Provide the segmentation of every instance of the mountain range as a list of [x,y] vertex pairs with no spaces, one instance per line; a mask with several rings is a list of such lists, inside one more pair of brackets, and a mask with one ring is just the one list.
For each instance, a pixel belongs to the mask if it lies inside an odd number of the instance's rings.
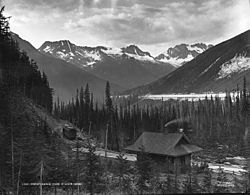
[[192,60],[193,59],[197,56],[213,46],[212,44],[207,45],[203,43],[198,43],[194,44],[190,44],[192,45],[186,44],[180,44],[173,47],[170,47],[166,52],[162,53],[155,57],[155,59],[161,62],[169,63],[175,66],[175,67],[179,67],[187,62]]
[[[14,33],[12,33],[12,36],[19,44],[20,49],[26,52],[30,58],[36,61],[39,69],[47,74],[52,87],[55,89],[55,96],[59,96],[62,100],[67,101],[71,99],[76,92],[76,88],[84,87],[88,83],[96,98],[103,100],[105,85],[107,80],[110,81],[112,91],[116,93],[150,83],[170,73],[185,62],[194,58],[207,49],[212,46],[201,43],[191,45],[185,44],[181,44],[169,49],[156,57],[153,57],[149,52],[143,51],[136,45],[131,45],[121,48],[113,48],[101,46],[94,47],[78,46],[67,40],[63,40],[51,42],[49,41],[44,42],[39,49],[34,48],[29,42],[24,40]],[[165,61],[168,57],[169,62]],[[164,54],[165,58],[161,58]]]
[[[141,86],[124,92],[124,94],[156,94],[183,93],[192,93],[215,92],[225,92],[225,90],[231,91],[237,89],[237,85],[242,86],[244,76],[247,80],[250,76],[250,30],[245,32],[208,49],[193,59],[169,74],[147,85]],[[249,83],[246,84],[249,88]]]
[[[45,72],[48,77],[49,84],[54,89],[55,93],[55,97],[59,96],[62,101],[69,101],[74,97],[76,93],[76,89],[82,86],[84,87],[88,83],[90,84],[91,90],[97,98],[102,100],[104,97],[106,80],[100,78],[87,72],[88,71],[81,70],[72,64],[60,59],[45,55],[32,46],[29,42],[22,39],[16,34],[12,33],[12,38],[18,42],[20,50],[25,51],[30,58],[34,60],[37,64],[39,70]],[[118,85],[110,82],[111,87],[113,91],[121,91],[125,89]]]
[[[185,44],[178,45],[169,49],[174,51],[172,55],[169,55],[169,62],[164,61],[159,56],[153,57],[149,52],[143,51],[136,45],[131,45],[121,48],[111,48],[102,46],[94,47],[85,47],[76,45],[67,40],[62,40],[53,42],[46,41],[39,49],[41,53],[61,59],[73,64],[82,69],[101,78],[103,78],[119,85],[127,89],[131,88],[151,82],[171,72],[179,66],[186,60],[190,60],[208,48],[209,46],[202,44],[195,44],[195,47]],[[177,63],[178,60],[180,64]]]

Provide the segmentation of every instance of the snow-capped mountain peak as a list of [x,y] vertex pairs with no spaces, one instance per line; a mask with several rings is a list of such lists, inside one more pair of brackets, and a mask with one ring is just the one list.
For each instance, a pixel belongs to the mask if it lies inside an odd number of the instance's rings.
[[44,53],[64,60],[73,64],[78,65],[83,68],[94,68],[96,64],[104,60],[108,57],[110,57],[116,60],[125,58],[130,59],[134,59],[140,61],[144,64],[145,63],[163,64],[170,64],[176,67],[178,67],[186,62],[191,61],[195,57],[207,49],[212,46],[201,43],[197,43],[192,45],[184,44],[177,45],[168,49],[167,51],[161,54],[154,58],[149,52],[141,50],[138,46],[134,45],[130,45],[126,47],[118,48],[114,48],[99,46],[96,47],[78,46],[72,43],[68,40],[61,40],[53,42],[47,41],[39,48],[39,51]]
[[59,41],[52,42],[46,41],[39,49],[39,51],[53,56],[64,60],[73,64],[77,64],[84,68],[94,68],[94,64],[95,64],[103,60],[107,57],[110,57],[115,59],[127,57],[125,58],[133,58],[140,61],[147,61],[155,63],[160,63],[148,52],[142,51],[138,46],[134,45],[130,45],[126,47],[120,48],[110,48],[101,46],[95,47],[78,46],[74,44],[67,40],[63,40]]
[[124,53],[136,55],[141,56],[147,56],[152,57],[149,52],[145,52],[141,50],[138,46],[134,45],[130,45],[128,46],[120,49],[124,52],[122,53]]
[[101,51],[107,49],[104,47],[100,47],[102,46],[96,47],[85,47],[77,46],[73,44],[68,40],[62,40],[60,41],[51,42],[47,41],[39,48],[39,51],[53,56],[64,60],[73,64],[81,65],[83,67],[93,67],[93,63],[94,64],[102,60],[101,53]]
[[66,52],[72,52],[72,43],[69,42],[69,40],[62,40],[54,42],[47,41],[40,47],[44,49],[42,50],[48,53],[53,53],[54,50],[64,50]]
[[121,49],[121,50],[124,56],[125,53],[125,55],[140,61],[148,61],[156,63],[158,63],[158,61],[152,56],[151,55],[149,52],[142,51],[138,46],[134,45],[129,45],[129,46],[122,48]]
[[188,44],[180,44],[173,47],[171,47],[165,52],[158,55],[155,59],[162,62],[169,63],[177,67],[178,67],[189,61],[190,61],[197,56],[211,47],[213,46],[211,45],[207,45],[203,43],[197,43],[195,44],[190,45]]

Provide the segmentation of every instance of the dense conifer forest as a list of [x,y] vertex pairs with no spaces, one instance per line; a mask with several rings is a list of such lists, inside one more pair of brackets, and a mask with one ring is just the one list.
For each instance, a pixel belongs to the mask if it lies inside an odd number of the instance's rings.
[[[246,87],[246,78],[241,83],[241,88],[233,97],[228,92],[225,99],[208,97],[203,100],[195,101],[149,101],[141,100],[137,97],[133,96],[124,98],[123,97],[111,98],[110,93],[110,87],[108,82],[105,90],[106,96],[106,100],[101,104],[93,103],[93,96],[88,85],[84,88],[77,90],[75,98],[67,104],[63,103],[58,99],[54,106],[54,113],[56,116],[70,121],[80,128],[84,132],[93,136],[104,146],[105,144],[105,136],[108,135],[108,150],[122,151],[127,146],[134,143],[143,131],[163,132],[165,124],[176,119],[182,121],[186,121],[188,125],[184,130],[185,134],[195,143],[203,148],[205,152],[213,155],[219,159],[223,159],[228,155],[248,157],[249,149],[249,136],[248,132],[249,122],[249,93]],[[216,192],[244,192],[247,188],[247,175],[242,175],[242,179],[232,176],[234,188],[221,185],[212,185],[215,181],[218,183],[228,183],[229,179],[226,173],[220,168],[216,175],[212,174],[211,170],[207,169],[207,164],[198,167],[194,166],[188,175],[180,177],[176,177],[170,174],[163,176],[154,163],[147,155],[129,169],[123,161],[121,156],[118,161],[117,169],[121,170],[124,176],[117,175],[117,181],[124,181],[118,184],[118,190],[122,189],[128,193],[135,192],[142,194],[146,192],[159,193],[163,193],[167,192],[176,193],[182,192],[187,193]],[[223,152],[217,149],[223,145]],[[120,184],[125,182],[125,187]],[[116,167],[114,173],[117,174]],[[137,187],[132,188],[133,184]]]
[[109,129],[109,149],[116,150],[120,150],[129,144],[133,143],[143,131],[151,131],[160,132],[164,131],[164,125],[170,121],[176,119],[185,120],[191,124],[191,129],[186,131],[187,135],[200,145],[214,145],[215,143],[226,144],[235,152],[242,156],[244,152],[244,137],[246,128],[249,124],[249,103],[248,92],[246,88],[246,78],[241,83],[241,90],[239,90],[233,98],[228,92],[225,101],[218,97],[208,97],[204,100],[194,101],[177,101],[173,100],[165,101],[154,101],[146,100],[142,101],[137,97],[133,96],[124,98],[120,97],[112,99],[110,97],[110,88],[108,82],[106,90],[106,100],[103,104],[93,103],[93,95],[91,95],[88,84],[85,89],[82,88],[76,91],[76,96],[69,104],[60,103],[59,99],[54,105],[54,115],[70,121],[82,129],[92,134],[101,139],[107,128]]
[[[203,168],[201,174],[200,167],[195,167],[186,175],[181,177],[171,174],[162,174],[147,154],[142,153],[140,160],[131,163],[126,160],[123,153],[123,149],[134,142],[142,132],[147,131],[162,132],[166,123],[175,119],[185,120],[191,124],[192,128],[184,129],[188,137],[195,143],[209,150],[218,144],[227,145],[230,153],[243,156],[248,154],[248,144],[249,140],[247,132],[249,125],[249,93],[246,87],[247,78],[239,84],[241,88],[236,96],[232,97],[228,94],[225,100],[214,98],[196,101],[160,101],[156,102],[142,101],[137,97],[132,96],[128,98],[111,97],[112,91],[108,81],[104,90],[105,100],[102,104],[95,102],[90,86],[86,85],[76,90],[76,94],[72,101],[65,103],[60,101],[60,97],[53,102],[53,91],[50,87],[45,73],[41,73],[38,69],[35,62],[28,57],[24,52],[20,51],[16,42],[11,39],[9,28],[9,19],[3,15],[4,7],[0,12],[0,158],[0,192],[11,191],[15,194],[37,194],[53,192],[55,194],[60,190],[74,193],[87,192],[91,194],[98,193],[118,193],[131,194],[156,193],[161,194],[183,192],[190,193],[213,192],[228,192],[229,188],[218,185],[212,186],[212,179],[221,182],[226,182],[225,173],[221,169],[214,177],[207,167]],[[86,141],[80,140],[68,141],[52,131],[45,118],[37,117],[32,111],[32,107],[39,107],[55,117],[69,121],[82,131],[78,132],[87,135]],[[105,134],[108,134],[107,149],[119,152],[117,160],[111,163],[96,155],[97,146],[103,147],[105,140]],[[81,183],[80,187],[72,185],[64,186],[24,186],[23,183]],[[235,176],[232,192],[241,192],[248,188],[246,184]],[[81,147],[87,148],[88,152],[84,154],[80,151]]]
[[45,162],[47,163],[47,158],[53,150],[50,148],[52,147],[51,142],[54,140],[44,120],[35,120],[27,110],[28,103],[32,102],[32,105],[37,105],[42,107],[47,110],[48,113],[52,112],[53,91],[50,87],[45,73],[41,73],[37,68],[36,63],[28,57],[25,53],[20,51],[17,43],[11,38],[9,28],[9,19],[3,15],[4,7],[0,9],[0,185],[1,189],[6,188],[18,189],[21,181],[34,181],[34,180],[39,172],[41,162],[45,167]]

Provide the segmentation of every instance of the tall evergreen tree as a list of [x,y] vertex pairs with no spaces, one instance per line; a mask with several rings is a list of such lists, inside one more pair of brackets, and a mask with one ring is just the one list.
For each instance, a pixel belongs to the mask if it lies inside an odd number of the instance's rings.
[[90,92],[88,83],[87,82],[84,93],[85,105],[85,113],[84,111],[85,117],[84,117],[85,119],[85,129],[89,129],[90,117],[90,100],[91,102],[90,97]]
[[228,193],[229,191],[227,185],[228,180],[226,176],[226,175],[221,167],[220,167],[218,171],[217,180],[217,184],[215,185],[214,192],[217,193]]
[[104,189],[103,177],[102,179],[103,171],[100,162],[100,161],[99,157],[95,154],[96,148],[96,147],[91,139],[88,139],[87,144],[88,154],[87,152],[85,162],[84,179],[83,179],[87,192],[91,194],[103,192],[105,188]]
[[130,164],[124,156],[124,154],[123,153],[119,153],[119,156],[117,157],[117,161],[115,169],[116,174],[118,177],[118,187],[120,192],[123,193],[125,192],[130,193],[132,192],[131,185],[131,169]]
[[137,155],[136,168],[137,180],[136,184],[137,188],[139,194],[143,194],[149,190],[149,183],[151,178],[153,174],[153,163],[151,159],[147,153],[145,153],[143,147],[142,150],[138,156]]
[[207,168],[204,172],[203,183],[203,189],[204,193],[212,193],[212,174],[210,170],[208,169]]
[[111,97],[110,86],[109,81],[107,81],[106,85],[105,94],[105,98],[106,108],[108,113],[111,114],[113,110],[113,106]]

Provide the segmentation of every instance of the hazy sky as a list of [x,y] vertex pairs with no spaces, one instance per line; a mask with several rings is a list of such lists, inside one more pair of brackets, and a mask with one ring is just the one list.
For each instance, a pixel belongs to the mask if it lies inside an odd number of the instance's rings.
[[66,39],[78,45],[96,46],[100,45],[116,47],[122,47],[131,44],[136,44],[144,50],[150,51],[154,55],[166,50],[170,46],[180,43],[189,43],[202,42],[214,44],[232,37],[246,30],[250,29],[250,6],[249,0],[3,0],[2,4],[6,5],[5,12],[5,16],[12,16],[10,23],[11,30],[30,42],[37,48],[46,40],[52,41]]

